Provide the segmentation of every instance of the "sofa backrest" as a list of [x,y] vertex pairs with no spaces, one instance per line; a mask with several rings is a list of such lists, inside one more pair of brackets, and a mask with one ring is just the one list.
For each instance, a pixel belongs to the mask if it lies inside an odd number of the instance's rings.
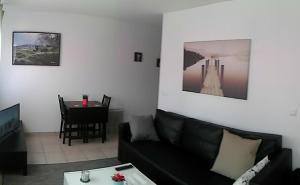
[[222,137],[223,132],[221,128],[216,127],[209,123],[194,119],[190,118],[185,120],[185,122],[182,134],[181,141],[181,147],[183,148],[190,153],[195,154],[193,155],[199,156],[205,164],[202,164],[210,168],[213,164],[215,159],[218,153],[220,144],[221,143]]
[[181,138],[182,133],[184,124],[186,117],[174,113],[168,112],[163,111],[158,109],[156,112],[156,115],[154,120],[157,133],[161,141],[164,142],[172,144],[178,146],[180,146]]
[[[167,113],[171,116],[177,117],[180,119],[184,118],[184,124],[181,136],[181,140],[180,147],[181,147],[188,152],[200,157],[206,161],[209,168],[212,166],[218,153],[220,145],[223,135],[223,128],[235,134],[245,138],[254,139],[262,139],[262,142],[257,152],[256,163],[262,159],[267,155],[270,155],[275,152],[280,150],[282,147],[282,137],[281,135],[253,132],[245,131],[224,126],[191,118],[170,112],[163,111],[165,113]],[[162,111],[162,110],[157,110],[157,113]]]

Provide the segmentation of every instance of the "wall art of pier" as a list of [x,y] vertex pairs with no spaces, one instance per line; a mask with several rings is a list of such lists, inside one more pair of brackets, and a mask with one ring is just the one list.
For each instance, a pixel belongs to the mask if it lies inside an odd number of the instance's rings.
[[[191,49],[187,48],[191,45],[187,45],[184,50],[183,82],[183,90],[186,91],[217,96],[234,98],[243,99],[247,99],[248,82],[249,60],[249,55],[250,55],[248,51],[250,46],[249,42],[245,42],[244,48],[240,47],[244,45],[238,44],[237,46],[243,50],[235,53],[234,53],[228,49],[224,51],[230,51],[228,54],[221,51],[219,53],[220,47],[215,48],[211,46],[210,48],[212,51],[210,52],[206,50],[202,50],[200,42],[200,46],[192,43],[193,48]],[[233,42],[228,44],[234,44]],[[205,46],[209,46],[206,43]]]

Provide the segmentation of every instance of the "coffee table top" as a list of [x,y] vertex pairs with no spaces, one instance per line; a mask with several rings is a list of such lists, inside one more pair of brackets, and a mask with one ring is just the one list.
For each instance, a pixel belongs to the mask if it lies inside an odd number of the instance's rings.
[[[132,164],[130,163],[126,163],[128,164],[124,164],[105,168],[95,169],[89,170],[90,172],[90,182],[86,183],[82,183],[80,180],[81,175],[81,171],[69,172],[65,172],[64,175],[64,185],[111,185],[112,181],[111,177],[112,175],[118,172],[114,169],[117,167]],[[120,171],[119,173],[123,174],[128,184],[129,185],[157,185],[153,182],[142,173],[135,167],[133,167],[133,168],[125,170]]]

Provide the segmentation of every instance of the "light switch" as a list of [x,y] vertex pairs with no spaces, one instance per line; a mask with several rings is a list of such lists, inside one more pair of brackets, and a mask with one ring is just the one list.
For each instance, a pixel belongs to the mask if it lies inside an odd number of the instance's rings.
[[290,112],[290,116],[292,117],[296,117],[298,113],[298,111],[299,110],[295,109],[291,111]]
[[166,96],[170,95],[166,92],[162,92],[161,95],[166,97]]

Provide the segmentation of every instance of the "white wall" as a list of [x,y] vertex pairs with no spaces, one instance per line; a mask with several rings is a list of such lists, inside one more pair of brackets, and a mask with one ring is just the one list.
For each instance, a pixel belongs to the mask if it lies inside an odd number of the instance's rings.
[[[237,128],[248,130],[282,134],[284,146],[293,148],[294,166],[300,167],[300,116],[290,116],[291,112],[300,108],[300,62],[299,58],[300,48],[300,14],[299,10],[300,0],[233,0],[233,1],[215,4],[193,9],[165,14],[163,22],[162,55],[162,61],[160,73],[159,98],[158,108],[172,111],[193,117]],[[252,39],[248,97],[247,101],[187,92],[182,91],[183,59],[183,42],[234,39],[248,39]]]
[[[58,93],[64,96],[65,100],[80,100],[83,94],[88,94],[90,100],[102,99],[103,93],[112,96],[111,108],[123,108],[126,116],[130,114],[145,114],[154,113],[157,106],[158,83],[159,69],[155,67],[156,59],[160,57],[161,28],[145,25],[125,22],[108,18],[95,17],[76,14],[53,13],[47,12],[33,12],[12,7],[5,7],[5,14],[3,20],[2,49],[3,53],[0,65],[0,104],[1,108],[17,103],[21,103],[21,117],[28,132],[45,132],[58,131],[60,120],[59,109],[57,97]],[[12,31],[40,31],[61,33],[61,65],[57,67],[37,66],[20,66],[12,65]],[[136,50],[144,53],[144,60],[141,64],[133,62],[133,54]]]

